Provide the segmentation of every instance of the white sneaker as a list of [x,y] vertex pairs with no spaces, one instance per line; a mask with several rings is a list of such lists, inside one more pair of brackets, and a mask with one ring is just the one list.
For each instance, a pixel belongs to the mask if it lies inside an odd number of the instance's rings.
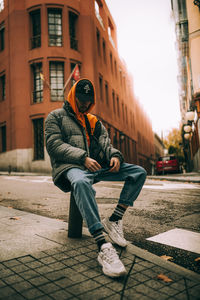
[[102,225],[104,226],[105,231],[106,231],[113,242],[122,247],[126,247],[128,243],[124,237],[123,230],[123,225],[122,220],[120,220],[117,222],[112,222],[107,218],[106,218],[102,221]]
[[111,243],[107,243],[103,244],[97,258],[99,263],[102,267],[102,270],[105,275],[112,277],[118,277],[122,276],[126,274],[126,270],[117,253],[115,249],[112,245]]

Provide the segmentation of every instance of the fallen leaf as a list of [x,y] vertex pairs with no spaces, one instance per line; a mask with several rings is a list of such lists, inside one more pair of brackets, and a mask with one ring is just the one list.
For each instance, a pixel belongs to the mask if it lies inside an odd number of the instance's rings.
[[195,259],[196,262],[200,262],[200,257],[199,257]]
[[174,259],[172,258],[174,257],[163,255],[159,257],[163,258],[162,259],[166,260],[166,261]]
[[21,218],[17,217],[10,217],[10,220],[19,220]]
[[168,277],[167,276],[163,274],[161,274],[157,275],[157,277],[158,279],[168,283],[168,282],[172,282],[173,280]]

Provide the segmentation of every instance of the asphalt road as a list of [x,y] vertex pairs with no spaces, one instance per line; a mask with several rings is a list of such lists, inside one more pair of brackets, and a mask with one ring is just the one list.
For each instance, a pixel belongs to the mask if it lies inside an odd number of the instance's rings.
[[[127,210],[124,219],[124,227],[125,237],[134,244],[159,256],[166,255],[171,257],[171,261],[196,272],[200,273],[200,262],[194,260],[200,257],[200,253],[191,252],[178,248],[146,240],[148,238],[175,228],[185,229],[194,232],[200,232],[200,184],[173,182],[167,181],[147,180],[141,193],[135,203],[134,207]],[[16,209],[22,210],[49,217],[68,221],[69,203],[70,195],[64,193],[54,186],[49,176],[0,176],[0,206],[12,207]],[[108,216],[111,214],[117,202],[122,187],[122,183],[106,182],[102,182],[95,185],[96,193],[96,197],[98,204],[101,217]]]

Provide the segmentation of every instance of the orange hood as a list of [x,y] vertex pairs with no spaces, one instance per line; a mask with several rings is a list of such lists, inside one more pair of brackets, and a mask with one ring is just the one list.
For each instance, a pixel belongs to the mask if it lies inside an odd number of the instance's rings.
[[75,97],[76,86],[79,81],[77,81],[72,87],[69,92],[67,100],[70,104],[78,120],[85,129],[88,145],[90,144],[90,139],[87,130],[86,126],[85,119],[84,115],[87,115],[91,128],[91,134],[93,134],[97,120],[96,116],[93,115],[89,113],[95,105],[96,101],[96,97],[95,90],[93,83],[91,82],[93,86],[94,90],[94,103],[91,103],[91,104],[86,112],[84,113],[79,112],[76,102],[76,95]]

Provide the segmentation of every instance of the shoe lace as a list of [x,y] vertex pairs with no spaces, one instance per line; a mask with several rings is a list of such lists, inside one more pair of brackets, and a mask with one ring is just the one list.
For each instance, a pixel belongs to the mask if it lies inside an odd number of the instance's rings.
[[114,222],[113,226],[114,226],[116,231],[118,232],[120,236],[124,238],[123,227],[122,229],[122,224],[118,222]]
[[107,248],[103,249],[103,258],[109,263],[111,263],[119,259],[118,256],[118,255],[115,249],[111,247],[112,248]]

